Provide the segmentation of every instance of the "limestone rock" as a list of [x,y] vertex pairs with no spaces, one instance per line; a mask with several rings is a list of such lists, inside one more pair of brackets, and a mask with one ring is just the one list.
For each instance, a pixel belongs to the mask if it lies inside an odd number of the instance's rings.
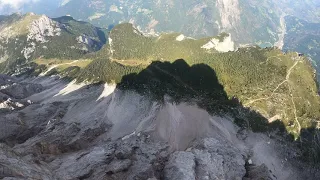
[[17,99],[22,99],[30,96],[36,93],[38,93],[44,90],[44,88],[42,85],[38,84],[20,83],[15,83],[13,84],[8,86],[2,89],[0,89],[0,93],[1,92],[10,96]]
[[127,170],[131,165],[132,164],[131,160],[127,159],[125,160],[115,160],[111,162],[108,166],[107,171],[107,173],[116,173]]
[[61,29],[58,23],[56,22],[55,22],[46,16],[44,15],[38,19],[32,22],[32,23],[29,28],[30,33],[28,34],[27,41],[31,41],[36,40],[34,41],[42,43],[47,42],[46,36],[47,37],[58,36],[60,36],[61,30]]
[[171,155],[167,164],[165,168],[165,179],[170,180],[182,179],[185,180],[194,180],[196,179],[195,168],[196,164],[195,163],[195,156],[191,152],[187,152],[179,151],[181,152],[176,152]]
[[272,177],[271,179],[269,171],[266,165],[263,164],[259,166],[251,165],[247,166],[247,174],[245,178],[245,179],[252,180],[262,180],[260,179],[267,180],[272,180]]

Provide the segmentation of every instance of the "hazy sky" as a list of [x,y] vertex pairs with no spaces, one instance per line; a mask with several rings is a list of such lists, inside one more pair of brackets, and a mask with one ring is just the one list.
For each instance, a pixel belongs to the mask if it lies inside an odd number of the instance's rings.
[[9,6],[9,7],[14,9],[17,10],[22,6],[27,3],[30,3],[39,1],[41,0],[0,0],[0,9],[5,8],[3,7]]

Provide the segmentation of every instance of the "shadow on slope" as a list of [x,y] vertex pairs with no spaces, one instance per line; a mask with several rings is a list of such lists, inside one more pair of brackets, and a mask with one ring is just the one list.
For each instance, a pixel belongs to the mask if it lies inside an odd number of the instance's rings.
[[315,127],[319,126],[316,124],[314,124],[313,127],[308,128],[306,129],[302,129],[301,132],[299,139],[296,141],[299,142],[299,147],[303,150],[302,152],[303,154],[302,155],[303,159],[309,162],[311,162],[315,164],[320,164],[320,129]]
[[173,102],[179,103],[182,102],[187,102],[191,99],[197,102],[199,106],[213,113],[219,113],[226,112],[230,106],[234,107],[236,104],[228,99],[227,95],[223,87],[219,82],[214,70],[207,65],[203,64],[198,64],[190,67],[184,60],[180,59],[172,63],[168,62],[162,62],[158,61],[154,62],[138,74],[134,73],[124,76],[121,82],[116,86],[122,90],[134,90],[141,94],[150,96],[155,100],[163,102],[168,95]]
[[293,135],[289,134],[286,130],[286,126],[279,120],[271,122],[259,113],[243,106],[237,98],[228,96],[223,87],[220,83],[214,70],[209,66],[205,64],[197,64],[190,67],[182,58],[172,63],[156,61],[151,64],[139,73],[134,73],[124,76],[121,81],[116,87],[122,90],[132,90],[138,92],[139,94],[146,95],[157,101],[163,102],[166,100],[170,100],[178,104],[182,102],[196,103],[200,107],[206,110],[211,114],[223,116],[230,116],[234,118],[234,123],[243,128],[248,128],[255,132],[267,132],[272,135],[275,132],[289,142],[293,142],[293,146],[299,146],[303,152],[302,158],[311,162],[319,162],[320,158],[320,131],[316,129],[316,125],[309,129],[302,129],[300,137],[298,140],[294,141]]
[[215,72],[211,67],[205,64],[197,64],[190,67],[182,58],[172,63],[168,62],[163,62],[157,61],[153,63],[139,73],[134,73],[124,76],[121,81],[116,87],[122,90],[134,90],[140,94],[149,96],[156,101],[164,102],[165,98],[168,97],[171,101],[176,103],[185,102],[190,102],[195,103],[200,107],[206,110],[211,114],[236,116],[236,123],[240,124],[244,121],[251,121],[245,124],[250,125],[254,131],[267,131],[268,121],[263,116],[256,112],[242,106],[238,99],[234,98],[229,98],[222,85],[221,85]]

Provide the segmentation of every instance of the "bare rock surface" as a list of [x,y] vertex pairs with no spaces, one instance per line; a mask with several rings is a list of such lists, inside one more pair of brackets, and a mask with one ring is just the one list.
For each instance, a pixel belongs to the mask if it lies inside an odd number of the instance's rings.
[[38,93],[44,90],[43,86],[39,84],[32,84],[18,83],[14,83],[14,84],[3,87],[0,91],[1,92],[10,96],[17,99],[22,99],[30,96],[36,93]]
[[165,179],[178,179],[193,180],[196,178],[195,169],[196,164],[195,163],[195,158],[193,153],[189,152],[175,152],[170,156],[169,161],[165,168]]
[[42,43],[47,42],[46,38],[49,37],[55,36],[59,36],[61,32],[60,26],[59,23],[55,22],[46,16],[44,15],[43,14],[40,18],[32,22],[29,28],[29,33],[27,39],[29,41],[34,41],[32,40]]
[[0,178],[9,179],[55,179],[72,180],[76,179],[113,180],[159,180],[163,179],[174,180],[200,180],[259,179],[263,178],[276,179],[300,179],[299,169],[294,166],[294,156],[285,162],[286,155],[293,150],[281,144],[265,135],[249,132],[239,135],[240,129],[232,123],[232,118],[212,116],[204,110],[190,103],[181,103],[177,104],[166,101],[162,105],[134,92],[117,90],[114,85],[106,84],[78,84],[57,79],[53,77],[41,77],[19,80],[6,76],[0,76],[1,92],[1,97],[7,100],[11,98],[12,102],[26,103],[22,106],[8,111],[0,111]]
[[23,158],[19,156],[10,148],[3,144],[0,144],[0,158],[1,166],[9,169],[6,172],[11,171],[10,175],[13,176],[30,179],[39,179],[48,180],[57,178],[52,174],[52,172],[39,162],[39,164],[26,160]]

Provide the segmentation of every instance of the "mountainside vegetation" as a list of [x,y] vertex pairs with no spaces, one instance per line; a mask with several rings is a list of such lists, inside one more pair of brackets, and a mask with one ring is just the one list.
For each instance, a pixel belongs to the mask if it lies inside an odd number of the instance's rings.
[[[132,23],[140,30],[145,33],[154,34],[173,32],[180,32],[188,36],[197,38],[211,36],[224,32],[231,34],[231,38],[235,43],[236,47],[242,47],[248,45],[258,45],[261,47],[269,47],[276,46],[285,50],[296,51],[309,55],[316,62],[318,62],[317,49],[319,49],[317,41],[314,31],[319,28],[313,26],[320,22],[320,6],[318,0],[259,0],[207,0],[201,1],[197,0],[193,0],[186,2],[182,0],[169,0],[153,2],[147,2],[142,0],[132,1],[98,0],[53,0],[49,2],[45,1],[33,1],[29,3],[25,3],[19,9],[22,13],[33,12],[40,14],[44,13],[51,17],[57,17],[69,15],[78,20],[89,22],[97,26],[107,28],[110,30],[116,25],[123,22],[128,22]],[[10,3],[4,3],[5,5],[0,10],[0,14],[9,14],[18,10]],[[291,19],[298,19],[303,25],[308,23],[313,25],[298,28],[296,32],[292,26],[300,24]],[[314,27],[312,31],[309,27]]]
[[[79,80],[102,81],[109,82],[113,81],[117,83],[120,82],[121,78],[132,73],[138,73],[152,63],[152,60],[157,60],[161,62],[173,62],[178,59],[184,59],[189,66],[200,64],[205,64],[212,68],[215,72],[219,81],[223,85],[229,99],[236,98],[245,106],[255,110],[268,119],[270,123],[280,119],[289,131],[297,138],[299,136],[301,129],[311,127],[319,121],[320,113],[320,99],[318,95],[318,91],[315,71],[307,58],[294,52],[284,53],[277,48],[263,48],[255,47],[241,48],[233,52],[220,53],[214,50],[209,51],[199,48],[212,38],[197,40],[188,39],[180,42],[174,38],[180,34],[167,34],[156,37],[146,37],[138,33],[134,33],[135,29],[130,25],[126,24],[117,26],[109,33],[112,40],[112,44],[104,48],[109,49],[114,53],[107,54],[103,59],[101,54],[96,56],[100,58],[95,60],[82,71],[79,75]],[[162,81],[160,76],[153,75],[153,79],[154,83]],[[169,77],[176,77],[175,72],[162,72],[170,75]],[[158,85],[156,89],[150,92],[162,91],[162,86]],[[189,87],[198,88],[192,83]],[[184,82],[183,77],[177,77],[177,78]],[[141,85],[136,88],[141,88],[146,87]],[[175,53],[170,53],[173,48]],[[161,66],[157,68],[161,70]],[[199,91],[203,93],[206,91]]]
[[85,54],[100,50],[102,46],[106,43],[106,30],[92,26],[91,24],[77,21],[72,18],[67,16],[53,19],[51,19],[44,15],[41,16],[30,13],[29,14],[23,15],[14,14],[10,16],[4,16],[0,22],[0,72],[12,74],[17,73],[17,66],[25,66],[27,63],[39,58],[44,59],[61,59],[68,60],[81,59]]

